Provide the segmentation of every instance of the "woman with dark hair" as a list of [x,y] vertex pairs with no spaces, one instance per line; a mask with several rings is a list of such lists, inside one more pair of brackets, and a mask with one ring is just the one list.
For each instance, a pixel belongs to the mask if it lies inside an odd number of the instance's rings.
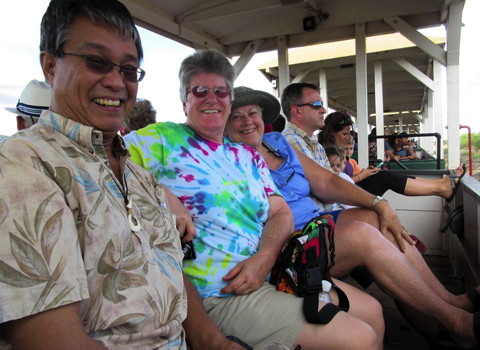
[[[353,174],[353,169],[349,169],[345,168],[345,172],[350,176],[358,186],[369,192],[380,196],[384,194],[387,190],[391,190],[397,193],[410,196],[420,196],[435,195],[446,199],[448,202],[452,200],[458,186],[459,181],[466,171],[464,164],[460,164],[460,166],[448,176],[441,179],[430,180],[401,175],[385,170],[380,171],[376,169],[364,169],[358,174]],[[324,121],[325,125],[321,130],[318,137],[320,143],[325,147],[332,144],[338,147],[343,148],[352,128],[353,122],[350,116],[341,110],[328,114]]]

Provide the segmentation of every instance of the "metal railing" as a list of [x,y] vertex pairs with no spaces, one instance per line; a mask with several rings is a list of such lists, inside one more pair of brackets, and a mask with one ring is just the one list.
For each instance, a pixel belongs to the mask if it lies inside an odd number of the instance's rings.
[[[436,151],[436,168],[439,169],[441,168],[441,157],[440,159],[441,151],[441,135],[438,133],[417,133],[413,134],[402,134],[402,137],[435,137],[437,140]],[[369,136],[369,139],[383,139],[393,137],[395,137],[395,135],[377,135],[375,136]],[[378,153],[377,156],[378,158]]]

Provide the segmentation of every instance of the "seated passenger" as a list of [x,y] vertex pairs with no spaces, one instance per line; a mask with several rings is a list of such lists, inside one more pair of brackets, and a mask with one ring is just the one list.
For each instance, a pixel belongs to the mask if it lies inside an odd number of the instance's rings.
[[327,146],[325,149],[330,165],[333,171],[342,178],[351,183],[354,184],[354,181],[344,172],[345,166],[346,161],[347,163],[345,152],[341,149],[335,146]]
[[144,73],[139,67],[143,54],[140,39],[132,17],[124,5],[115,0],[52,0],[43,18],[41,29],[40,58],[43,72],[53,91],[50,109],[42,112],[39,123],[15,134],[0,145],[0,349],[66,349],[73,350],[114,348],[145,349],[186,349],[186,336],[193,349],[242,349],[226,339],[206,314],[197,292],[183,275],[181,267],[183,255],[173,217],[167,205],[167,196],[162,186],[146,171],[128,159],[128,153],[118,132],[125,116],[134,104],[138,87]]
[[31,126],[37,122],[40,116],[41,112],[49,108],[51,99],[51,88],[45,81],[32,80],[27,85],[22,92],[15,108],[6,107],[5,109],[10,112],[15,114],[17,117],[17,130],[22,130]]
[[395,159],[402,160],[413,160],[417,159],[415,152],[412,147],[412,145],[408,140],[407,134],[403,132],[399,134],[398,134],[396,138],[394,139],[393,152]]
[[[403,238],[395,238],[389,230],[384,230],[385,237],[373,226],[357,220],[365,221],[379,227],[379,222],[391,209],[386,201],[380,201],[373,196],[324,169],[300,152],[293,149],[280,133],[263,134],[264,121],[270,121],[278,116],[280,106],[276,98],[264,92],[238,86],[234,91],[235,98],[226,129],[226,134],[231,141],[244,143],[253,147],[263,156],[275,182],[293,212],[295,228],[301,228],[314,217],[322,213],[309,196],[311,193],[323,199],[335,200],[364,208],[344,210],[339,214],[335,230],[335,264],[330,272],[337,277],[345,276],[355,267],[364,266],[368,269],[379,286],[395,298],[441,323],[455,336],[461,338],[461,344],[475,344],[480,334],[480,313],[473,314],[467,311],[473,309],[472,303],[467,295],[455,296],[446,290],[429,269],[424,260],[413,246],[406,244],[405,253],[401,253],[392,243],[402,245]],[[398,222],[398,218],[394,215],[388,222]],[[376,211],[378,216],[372,210],[364,209],[369,207]],[[389,225],[391,230],[396,225]]]
[[[184,270],[203,298],[207,312],[224,333],[234,335],[253,347],[272,342],[282,343],[290,347],[299,344],[305,349],[381,349],[384,329],[381,307],[375,299],[340,281],[335,282],[348,294],[351,306],[349,313],[339,312],[326,326],[306,323],[302,309],[302,299],[279,291],[266,280],[286,240],[293,231],[292,213],[275,185],[261,156],[249,146],[232,143],[224,138],[225,125],[230,114],[233,95],[234,68],[220,52],[212,50],[196,52],[183,61],[180,70],[180,96],[187,119],[187,124],[157,123],[125,136],[133,160],[151,172],[177,195],[191,213],[197,230],[194,241],[197,259],[184,262]],[[344,329],[350,330],[347,337]]]
[[[299,150],[323,167],[330,170],[321,142],[325,144],[333,144],[342,147],[353,123],[349,115],[344,112],[333,112],[324,120],[325,109],[317,87],[313,84],[301,83],[292,83],[285,88],[282,94],[282,108],[286,115],[288,122],[283,134],[293,147]],[[442,179],[429,180],[398,175],[388,171],[381,171],[365,179],[357,174],[352,177],[356,184],[370,193],[380,196],[390,189],[396,193],[413,196],[436,195],[451,201],[457,190],[461,179],[466,172],[464,164],[460,164],[458,168]],[[322,129],[318,137],[313,136],[314,130]],[[332,204],[326,204],[327,208]]]
[[132,131],[140,129],[145,127],[156,122],[156,111],[153,107],[150,101],[146,99],[138,99],[132,109],[127,115],[125,119],[124,124],[121,130],[123,136],[127,134]]

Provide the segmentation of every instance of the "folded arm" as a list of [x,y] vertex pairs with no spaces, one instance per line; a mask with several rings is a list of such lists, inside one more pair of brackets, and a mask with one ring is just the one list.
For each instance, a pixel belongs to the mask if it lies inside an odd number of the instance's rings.
[[273,195],[268,198],[269,204],[269,209],[268,218],[264,226],[261,238],[258,252],[251,257],[246,259],[234,267],[223,279],[229,282],[227,286],[221,290],[222,293],[248,294],[258,289],[264,282],[275,262],[285,242],[293,231],[293,216],[289,207],[283,198],[279,196]]
[[87,335],[78,314],[79,304],[75,303],[63,306],[3,324],[2,327],[13,349],[22,349],[27,350],[34,349],[63,350],[61,349],[82,350],[89,350],[106,349],[103,345]]
[[180,234],[181,240],[185,242],[192,240],[196,232],[196,230],[189,212],[177,197],[167,188],[164,185],[163,188],[166,194],[169,207],[173,215],[175,215],[176,221],[176,227]]
[[184,282],[187,293],[188,305],[188,312],[187,317],[183,324],[186,334],[187,343],[192,350],[200,349],[225,350],[241,350],[245,348],[227,339],[209,317],[204,308],[203,303],[197,291],[185,275],[183,276]]
[[[376,197],[357,186],[343,179],[334,173],[326,170],[302,153],[295,149],[310,184],[312,194],[320,199],[329,201],[333,200],[338,202],[360,207],[369,208]],[[384,235],[389,229],[395,237],[398,244],[401,250],[405,252],[405,245],[404,240],[413,245],[414,243],[408,232],[402,225],[394,209],[385,201],[381,201],[376,205],[374,209],[378,214],[380,223],[379,228]]]

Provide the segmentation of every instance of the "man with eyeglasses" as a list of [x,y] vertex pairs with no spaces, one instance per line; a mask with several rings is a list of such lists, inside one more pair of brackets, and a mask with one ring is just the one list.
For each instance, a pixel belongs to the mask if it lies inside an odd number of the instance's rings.
[[[292,83],[286,87],[282,94],[281,101],[283,111],[287,119],[287,124],[282,133],[291,145],[315,161],[324,168],[333,172],[330,166],[327,156],[323,147],[318,141],[317,137],[314,132],[324,126],[324,116],[326,112],[323,102],[318,89],[315,85],[307,83]],[[343,209],[339,203],[325,203],[313,198],[322,211],[327,212]]]
[[[135,103],[138,85],[145,73],[139,66],[143,56],[140,38],[130,14],[124,5],[116,0],[52,0],[43,18],[41,27],[40,60],[45,77],[52,89],[50,108],[42,113],[37,124],[16,134],[0,144],[0,291],[0,348],[38,349],[102,349],[106,348],[169,349],[186,349],[186,336],[193,348],[206,349],[235,349],[236,345],[225,338],[209,318],[195,289],[181,272],[183,255],[175,220],[169,207],[174,204],[166,191],[149,173],[129,160],[129,155],[118,132],[126,115]],[[191,231],[184,236],[193,236]]]

